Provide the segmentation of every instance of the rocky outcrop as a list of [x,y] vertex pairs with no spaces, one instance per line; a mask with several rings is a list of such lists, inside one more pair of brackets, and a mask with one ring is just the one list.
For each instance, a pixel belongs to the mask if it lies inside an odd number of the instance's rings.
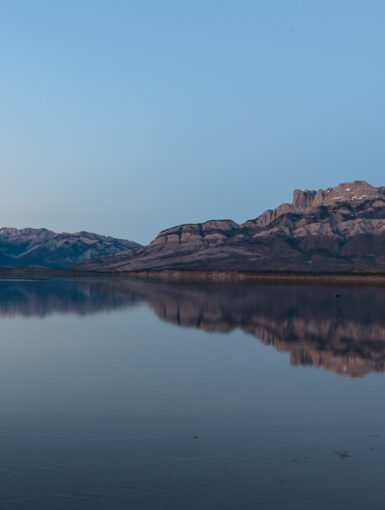
[[275,209],[266,211],[256,219],[239,224],[229,220],[216,220],[203,223],[182,225],[162,231],[148,246],[138,250],[134,256],[121,254],[84,264],[78,269],[104,271],[192,270],[288,271],[303,272],[385,272],[385,187],[374,187],[363,181],[355,181],[316,191],[294,190],[292,204],[282,204]]
[[297,208],[306,208],[324,205],[332,205],[335,201],[348,202],[356,202],[385,195],[385,187],[373,187],[365,181],[358,180],[350,183],[343,183],[337,186],[316,191],[304,190],[306,191],[295,190],[293,194],[293,200],[292,205]]
[[27,228],[23,229],[9,228],[0,228],[0,267],[27,268],[69,269],[81,263],[100,256],[113,254],[125,250],[125,257],[132,255],[142,246],[134,242],[82,231],[75,233],[57,233],[43,228],[39,229]]

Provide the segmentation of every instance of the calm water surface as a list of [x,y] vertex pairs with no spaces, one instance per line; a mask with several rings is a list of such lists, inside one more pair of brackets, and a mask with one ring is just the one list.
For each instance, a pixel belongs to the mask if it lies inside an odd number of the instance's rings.
[[384,509],[385,421],[385,288],[372,286],[171,283],[97,278],[80,279],[0,280],[0,508],[5,510],[52,509],[204,509],[296,509]]

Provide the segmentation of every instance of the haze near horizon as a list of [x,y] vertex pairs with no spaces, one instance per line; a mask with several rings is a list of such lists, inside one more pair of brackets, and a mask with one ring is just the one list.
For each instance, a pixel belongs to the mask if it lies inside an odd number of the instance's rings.
[[385,5],[380,1],[268,2],[179,2],[69,1],[64,3],[15,1],[5,1],[0,5],[2,77],[0,84],[0,158],[3,178],[0,194],[1,227],[45,227],[59,232],[86,230],[147,243],[162,229],[178,224],[228,217],[240,223],[291,199],[293,189],[332,187],[340,182],[364,179],[376,186],[383,185],[385,115],[383,97],[385,73],[382,63],[385,46],[383,28]]

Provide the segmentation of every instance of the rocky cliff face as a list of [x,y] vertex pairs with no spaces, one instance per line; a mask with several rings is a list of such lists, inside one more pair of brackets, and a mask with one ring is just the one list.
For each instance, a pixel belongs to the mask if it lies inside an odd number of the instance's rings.
[[374,187],[362,180],[349,183],[343,183],[335,187],[312,191],[294,190],[292,204],[282,204],[274,210],[268,210],[257,218],[241,224],[228,220],[216,220],[203,223],[182,225],[162,231],[149,245],[139,250],[132,256],[121,254],[84,264],[79,268],[84,270],[115,271],[132,271],[168,269],[270,271],[330,272],[346,271],[385,272],[385,187]]
[[14,228],[0,228],[0,267],[25,268],[38,268],[67,269],[96,257],[113,254],[125,250],[126,256],[132,255],[142,246],[131,241],[107,237],[88,232],[68,233],[56,233],[46,229],[38,229],[26,228],[21,230]]
[[311,191],[307,190],[303,191],[299,190],[295,190],[293,194],[293,199],[292,206],[299,208],[307,208],[322,205],[332,205],[335,201],[356,202],[385,195],[385,187],[373,187],[365,181],[358,181],[343,183],[335,187],[323,189],[316,191]]

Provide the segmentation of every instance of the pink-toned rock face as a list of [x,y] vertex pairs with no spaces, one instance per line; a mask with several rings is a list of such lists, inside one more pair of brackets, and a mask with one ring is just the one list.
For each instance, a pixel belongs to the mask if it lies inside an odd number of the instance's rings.
[[385,272],[385,187],[374,187],[362,180],[349,183],[343,183],[335,187],[318,190],[294,190],[292,204],[282,204],[275,209],[266,211],[257,218],[239,225],[231,220],[214,220],[203,223],[182,225],[162,231],[148,246],[140,250],[132,257],[106,257],[101,265],[97,262],[84,265],[82,269],[95,269],[121,271],[163,269],[224,270],[315,272],[354,271]]
[[294,207],[303,208],[311,207],[313,203],[316,193],[315,191],[311,191],[307,190],[304,191],[300,190],[294,190],[292,204]]
[[150,243],[149,247],[167,246],[169,248],[173,245],[187,245],[212,244],[224,241],[240,226],[231,220],[212,220],[201,224],[188,224],[170,228],[163,231]]
[[346,201],[350,202],[361,201],[378,196],[385,196],[385,191],[383,187],[377,188],[372,186],[365,181],[358,180],[348,183],[343,183],[331,188],[322,189],[317,191],[311,191],[307,190],[303,191],[299,190],[295,190],[293,194],[293,199],[292,206],[300,208],[305,208],[314,207],[320,205],[331,205],[336,201]]

